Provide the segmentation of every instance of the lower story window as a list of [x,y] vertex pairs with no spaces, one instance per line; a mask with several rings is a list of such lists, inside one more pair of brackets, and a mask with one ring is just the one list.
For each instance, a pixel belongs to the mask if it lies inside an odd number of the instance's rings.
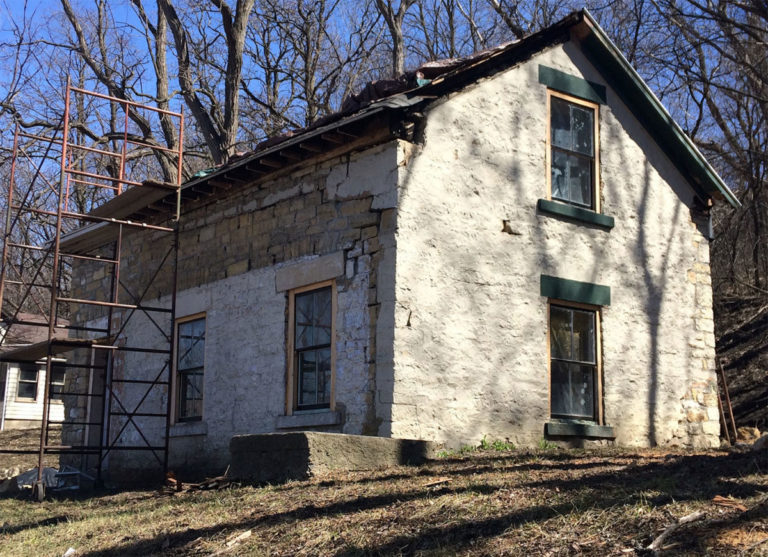
[[33,364],[22,364],[19,369],[19,373],[17,394],[17,398],[22,399],[36,400],[37,396],[38,374],[39,369],[37,365]]
[[330,408],[332,400],[333,371],[332,366],[333,336],[334,292],[331,284],[321,287],[298,290],[292,293],[293,299],[293,326],[292,335],[295,396],[294,404],[296,409],[300,410],[322,408]]
[[551,304],[550,310],[551,417],[598,421],[598,365],[597,361],[598,317],[595,310],[577,308]]
[[203,400],[205,327],[205,317],[178,322],[177,372],[177,422],[202,420]]

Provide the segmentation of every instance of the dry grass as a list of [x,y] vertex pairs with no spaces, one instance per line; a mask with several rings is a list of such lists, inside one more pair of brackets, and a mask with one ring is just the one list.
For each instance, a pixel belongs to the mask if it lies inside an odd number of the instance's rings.
[[[213,553],[271,555],[454,554],[487,555],[638,555],[674,519],[699,509],[706,512],[705,519],[678,529],[667,540],[666,554],[768,555],[768,455],[764,454],[715,452],[670,454],[659,451],[622,451],[596,452],[549,450],[529,452],[484,451],[441,459],[420,467],[403,467],[374,472],[341,473],[275,486],[240,486],[228,490],[161,495],[155,491],[100,493],[81,498],[53,500],[38,504],[25,500],[0,498],[0,555],[61,555],[70,547],[92,555],[208,555]],[[748,511],[713,504],[714,495],[731,496]],[[251,535],[227,546],[235,537],[250,530]]]
[[[30,450],[35,451],[35,454],[16,454],[0,453],[0,473],[4,469],[19,468],[22,472],[38,466],[38,453],[40,442],[40,427],[31,429],[11,429],[0,432],[0,448],[8,448]],[[61,436],[61,427],[52,427],[49,431],[49,444],[59,444]],[[45,455],[44,460],[44,466],[58,467],[58,455]]]

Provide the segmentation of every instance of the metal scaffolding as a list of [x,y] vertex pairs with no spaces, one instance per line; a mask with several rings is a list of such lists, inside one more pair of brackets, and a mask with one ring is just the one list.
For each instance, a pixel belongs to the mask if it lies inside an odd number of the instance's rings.
[[[49,135],[30,134],[16,127],[8,187],[0,273],[0,312],[7,327],[0,334],[0,347],[15,327],[38,328],[46,330],[45,340],[2,352],[0,362],[46,365],[39,451],[0,448],[0,453],[19,452],[39,455],[35,497],[43,498],[43,461],[46,454],[80,455],[80,469],[91,467],[100,479],[108,456],[115,451],[145,451],[153,454],[163,472],[167,471],[173,348],[175,340],[176,280],[184,124],[183,114],[155,108],[72,86],[67,82],[64,114],[59,128]],[[123,249],[127,233],[135,243],[138,234],[151,234],[154,245],[160,235],[169,246],[154,269],[142,269],[149,278],[149,285],[126,284],[120,269],[129,263]],[[96,269],[108,288],[73,295],[72,269]],[[84,106],[93,111],[96,103],[111,120],[110,132],[98,138],[83,131]],[[141,314],[154,334],[150,340],[136,346],[124,334],[129,323]],[[170,276],[170,289],[161,305],[145,303],[152,284],[159,276]],[[62,420],[51,420],[51,396],[63,400],[65,409],[80,408],[86,399],[84,417],[72,412]],[[51,426],[60,424],[81,437],[78,442],[48,442]],[[167,138],[170,129],[176,144],[166,148],[149,140],[149,130],[162,128]],[[145,426],[155,420],[164,421],[163,440],[145,434]],[[126,365],[130,353],[141,359],[144,376],[138,379]],[[52,375],[64,369],[64,388],[52,392]],[[79,318],[74,322],[69,318],[77,312]]]

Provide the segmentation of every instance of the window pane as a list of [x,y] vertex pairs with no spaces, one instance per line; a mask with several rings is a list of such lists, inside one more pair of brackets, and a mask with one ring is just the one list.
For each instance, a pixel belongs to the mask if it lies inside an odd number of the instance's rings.
[[592,206],[592,160],[573,155],[567,155],[567,180],[570,197],[571,202],[579,205]]
[[551,169],[552,177],[551,181],[552,185],[552,198],[570,202],[568,170],[568,154],[558,150],[553,150],[552,155],[552,162]]
[[570,376],[570,385],[571,415],[590,419],[594,419],[594,368],[591,366],[582,366],[575,364],[569,364]]
[[295,348],[300,350],[307,347],[330,344],[331,340],[331,322],[332,316],[331,293],[330,287],[300,294],[295,297]]
[[314,300],[312,291],[307,293],[296,295],[295,300],[295,305],[296,339],[295,343],[298,350],[312,345],[314,339],[313,328]]
[[571,334],[571,310],[555,306],[551,306],[550,310],[551,350],[551,357],[559,359],[572,359]]
[[571,392],[568,368],[568,364],[563,362],[552,361],[551,368],[551,411],[553,415],[559,415],[566,416],[571,414],[570,393]]
[[198,419],[202,418],[203,406],[204,378],[205,318],[179,323],[178,328],[178,358],[177,362],[178,380],[178,418],[185,420]]
[[553,361],[551,366],[552,396],[551,408],[552,414],[556,416],[589,419],[595,419],[594,404],[594,367]]
[[331,397],[330,391],[331,385],[331,352],[329,348],[325,348],[317,351],[319,381],[318,386],[318,403],[329,404]]
[[28,368],[20,368],[20,381],[30,381],[37,382],[38,374],[38,370],[36,367],[32,368],[26,367]]
[[593,154],[593,134],[594,130],[593,123],[593,110],[581,107],[575,105],[571,105],[571,125],[573,146],[570,149],[591,157]]
[[52,368],[51,377],[50,394],[50,398],[54,400],[62,400],[62,395],[60,394],[64,391],[65,373],[65,369],[59,366],[57,366]]
[[331,372],[331,352],[329,348],[314,350],[307,350],[298,354],[299,385],[299,406],[326,405],[330,403]]
[[37,384],[28,382],[19,382],[18,387],[18,392],[17,394],[18,398],[28,398],[32,399],[36,398],[36,390]]
[[331,339],[331,318],[332,314],[331,307],[331,292],[330,288],[325,288],[314,292],[315,302],[315,330],[314,345],[318,345],[329,344]]
[[198,320],[192,321],[179,324],[179,350],[178,369],[186,369],[203,367],[204,363],[205,321],[203,318]]
[[180,375],[180,392],[181,396],[179,418],[202,417],[203,373],[196,371],[194,372],[185,372]]
[[573,150],[572,144],[570,114],[569,105],[567,102],[555,97],[550,97],[551,117],[551,141],[553,145],[569,150]]
[[317,372],[316,351],[312,350],[308,350],[300,353],[298,358],[299,378],[299,405],[302,406],[316,404],[318,387],[317,382]]
[[595,363],[595,316],[593,312],[579,311],[573,310],[573,330],[574,340],[573,344],[574,350],[573,359],[583,362]]

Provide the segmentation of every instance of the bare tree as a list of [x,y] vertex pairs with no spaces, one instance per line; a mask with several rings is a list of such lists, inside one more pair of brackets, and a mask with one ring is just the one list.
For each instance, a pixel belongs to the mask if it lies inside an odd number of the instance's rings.
[[391,40],[392,64],[392,76],[396,76],[400,75],[404,72],[405,58],[405,41],[403,33],[403,22],[406,14],[409,9],[418,0],[400,0],[396,9],[392,0],[376,0],[376,5],[379,12],[382,16],[388,28]]

